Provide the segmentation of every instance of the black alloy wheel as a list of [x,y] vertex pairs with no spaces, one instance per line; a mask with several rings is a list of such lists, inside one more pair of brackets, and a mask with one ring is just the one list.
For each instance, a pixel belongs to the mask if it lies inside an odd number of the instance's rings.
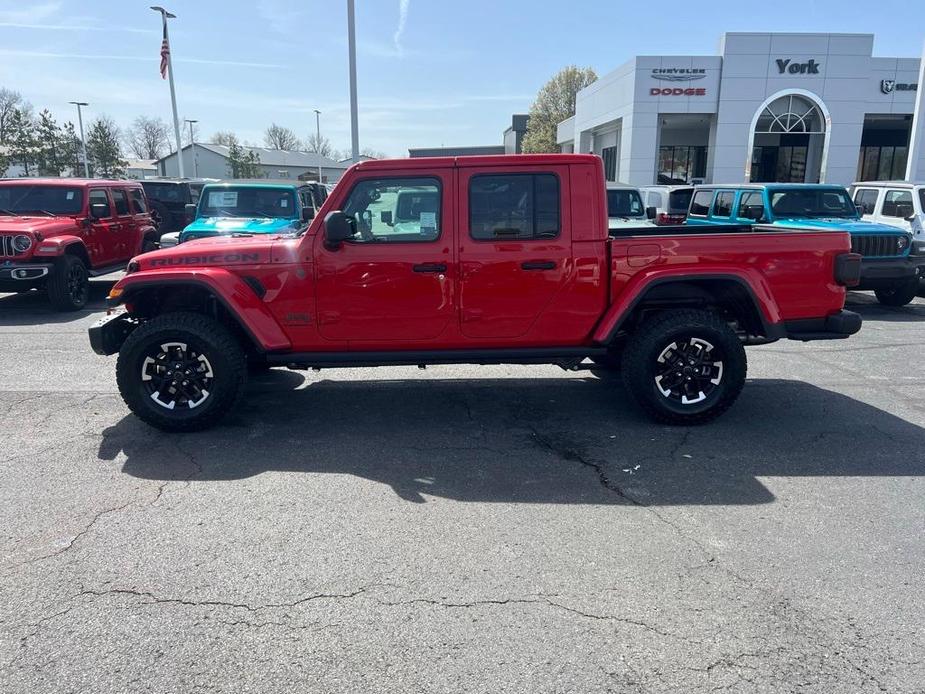
[[721,385],[723,376],[723,355],[714,345],[704,339],[689,336],[673,341],[663,349],[657,358],[654,381],[659,392],[672,403],[683,405],[693,405],[705,400]]
[[183,342],[166,342],[160,345],[152,344],[146,349],[140,375],[143,389],[154,403],[168,410],[173,410],[177,407],[191,409],[201,406],[210,397],[214,375],[212,366],[205,354],[200,353]]

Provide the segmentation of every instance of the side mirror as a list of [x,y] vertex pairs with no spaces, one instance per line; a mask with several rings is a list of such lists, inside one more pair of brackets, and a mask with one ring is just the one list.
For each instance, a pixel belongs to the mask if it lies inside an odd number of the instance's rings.
[[91,216],[95,219],[101,219],[106,218],[110,216],[109,211],[109,206],[104,203],[95,203],[90,205],[90,210]]
[[388,210],[380,211],[380,221],[385,224],[389,226],[393,226],[393,215],[392,211]]
[[193,203],[187,203],[185,206],[185,214],[189,220],[195,219],[197,212],[197,205]]
[[863,216],[865,214],[865,210],[863,205],[857,204],[855,206],[857,212],[859,216]]
[[330,250],[336,250],[340,248],[343,242],[353,237],[356,231],[356,223],[354,218],[347,215],[341,211],[333,211],[328,213],[324,220],[324,246]]
[[304,222],[308,222],[314,219],[315,215],[315,211],[314,207],[310,206],[304,206],[301,211],[301,220]]
[[657,208],[653,206],[649,206],[651,207],[646,207],[645,211],[647,219],[652,220],[656,218],[657,214]]

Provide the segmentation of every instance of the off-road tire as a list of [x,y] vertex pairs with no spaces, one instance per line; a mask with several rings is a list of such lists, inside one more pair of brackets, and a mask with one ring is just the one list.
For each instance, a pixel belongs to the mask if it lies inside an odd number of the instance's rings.
[[82,309],[86,304],[89,298],[89,277],[87,268],[82,259],[75,255],[65,254],[57,259],[47,281],[47,293],[52,306],[59,311],[76,311]]
[[[161,315],[143,324],[130,334],[120,350],[116,368],[119,391],[131,411],[145,422],[161,430],[172,432],[196,431],[212,426],[236,406],[242,395],[247,377],[247,367],[245,355],[240,344],[228,329],[212,318],[196,313],[174,312]],[[168,343],[181,343],[188,346],[188,350],[205,356],[212,372],[209,394],[202,404],[192,407],[179,406],[174,409],[169,409],[155,401],[147,390],[143,378],[146,358],[161,345]]]
[[[681,309],[657,314],[642,324],[635,334],[629,337],[623,356],[623,377],[626,388],[648,416],[661,423],[691,425],[705,423],[717,417],[728,409],[739,395],[744,385],[747,369],[747,358],[741,341],[725,321],[716,314],[705,310]],[[707,353],[719,357],[719,384],[708,383],[705,390],[709,390],[702,401],[684,404],[664,394],[657,379],[667,363],[658,361],[667,352],[671,355],[670,347],[692,339],[697,343],[706,342],[713,351]]]
[[875,290],[875,294],[879,303],[886,306],[897,307],[905,306],[913,300],[917,295],[919,287],[919,282],[918,277],[905,283]]
[[150,214],[157,230],[158,237],[166,233],[175,231],[173,219],[172,215],[163,203],[156,201],[150,201]]

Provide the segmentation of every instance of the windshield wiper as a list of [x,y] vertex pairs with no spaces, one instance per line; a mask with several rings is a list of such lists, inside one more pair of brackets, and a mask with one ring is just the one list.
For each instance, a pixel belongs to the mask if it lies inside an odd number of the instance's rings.
[[31,210],[26,210],[26,212],[38,212],[50,217],[54,217],[57,216],[56,214],[46,210],[42,209],[29,209]]
[[11,216],[19,216],[19,213],[4,208],[0,208],[0,213],[5,214]]

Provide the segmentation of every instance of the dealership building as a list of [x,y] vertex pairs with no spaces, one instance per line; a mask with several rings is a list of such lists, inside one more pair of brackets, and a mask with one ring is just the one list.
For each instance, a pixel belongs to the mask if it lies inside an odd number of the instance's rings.
[[[718,56],[638,56],[579,92],[574,116],[558,125],[557,140],[563,152],[595,152],[603,158],[607,179],[638,185],[679,182],[823,182],[847,184],[855,180],[905,179],[919,78],[920,59],[873,56],[872,34],[728,33],[722,37]],[[924,154],[917,163],[920,175],[925,174],[925,148],[915,148]]]

